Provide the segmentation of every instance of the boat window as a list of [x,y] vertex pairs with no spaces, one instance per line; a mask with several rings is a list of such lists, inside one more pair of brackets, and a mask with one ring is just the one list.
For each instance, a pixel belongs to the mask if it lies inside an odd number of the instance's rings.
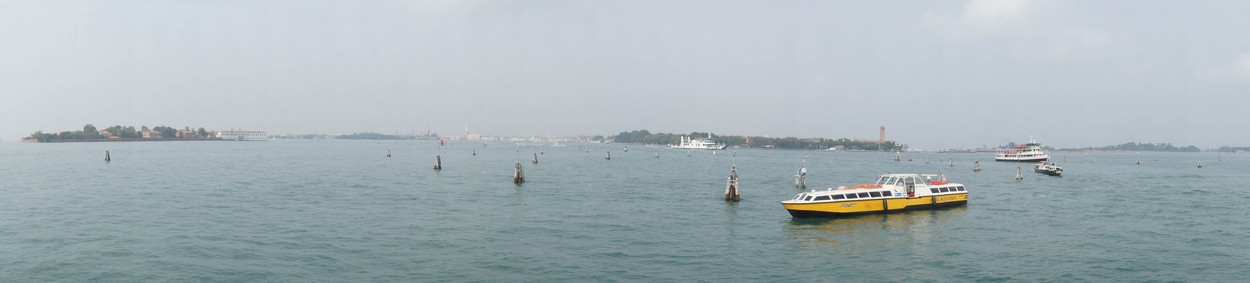
[[931,188],[931,193],[938,193],[939,191],[939,189],[937,188]]
[[909,178],[905,178],[905,182],[903,182],[907,185],[913,185],[916,183],[914,178],[908,177]]
[[841,194],[836,194],[831,196],[833,200],[838,200],[845,199],[845,196]]
[[846,199],[857,199],[858,197],[857,195],[852,193],[853,194],[846,194]]
[[808,201],[811,201],[813,197],[811,196],[806,196],[808,197],[804,200]]
[[870,195],[866,192],[857,193],[860,198],[868,198]]
[[948,188],[946,187],[942,187],[941,189],[940,187],[940,192],[948,192]]
[[873,191],[875,192],[870,192],[871,197],[882,197],[881,193],[877,191]]
[[881,176],[883,177],[879,177],[875,183],[878,184],[884,184],[887,179],[887,177]]
[[965,191],[965,188],[962,186],[960,186],[956,188],[958,189],[956,190],[961,191]]
[[890,185],[894,185],[898,180],[898,178],[891,177],[893,178],[888,179],[890,180],[885,184]]
[[814,199],[815,201],[830,200],[830,196],[829,196],[825,195],[827,196],[821,196],[817,197]]

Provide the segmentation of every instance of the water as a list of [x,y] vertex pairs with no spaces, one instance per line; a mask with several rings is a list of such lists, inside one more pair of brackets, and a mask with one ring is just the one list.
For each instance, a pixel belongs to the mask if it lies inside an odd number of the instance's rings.
[[[725,179],[734,160],[733,152],[687,151],[638,146],[587,144],[517,146],[509,143],[457,142],[441,149],[445,169],[432,171],[436,142],[325,141],[0,144],[0,278],[4,281],[796,281],[1240,281],[1250,275],[1250,189],[1243,180],[1250,165],[1250,155],[1204,153],[1115,153],[1067,154],[1064,178],[1032,173],[1028,164],[992,163],[990,154],[914,154],[914,161],[894,162],[892,153],[737,150],[736,161],[742,181],[742,202],[723,202]],[[806,155],[812,189],[867,182],[881,173],[940,173],[968,186],[972,198],[966,207],[835,219],[792,219],[778,203],[800,192],[791,185]],[[519,187],[511,183],[512,164],[519,159],[525,167],[527,182]],[[1016,165],[1026,170],[1023,182],[1014,181]],[[542,150],[539,165],[529,163],[532,153]],[[975,160],[982,161],[983,172],[970,171]],[[112,163],[103,162],[104,150],[111,150]]]

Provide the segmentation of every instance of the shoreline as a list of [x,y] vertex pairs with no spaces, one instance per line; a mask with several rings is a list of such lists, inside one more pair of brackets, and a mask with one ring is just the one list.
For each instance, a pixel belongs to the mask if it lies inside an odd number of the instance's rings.
[[108,142],[162,142],[185,141],[236,141],[217,138],[172,138],[168,139],[162,138],[158,139],[146,138],[103,138],[101,139],[53,139],[45,141],[41,141],[30,139],[23,139],[22,143],[65,143]]

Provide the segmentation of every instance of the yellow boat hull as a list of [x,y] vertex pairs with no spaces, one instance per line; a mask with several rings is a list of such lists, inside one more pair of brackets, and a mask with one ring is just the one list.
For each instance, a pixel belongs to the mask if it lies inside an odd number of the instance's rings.
[[832,217],[848,215],[875,213],[884,213],[923,209],[930,209],[950,206],[965,205],[968,200],[968,193],[942,195],[913,198],[901,198],[858,200],[814,203],[783,203],[783,207],[794,217],[798,218],[811,217]]

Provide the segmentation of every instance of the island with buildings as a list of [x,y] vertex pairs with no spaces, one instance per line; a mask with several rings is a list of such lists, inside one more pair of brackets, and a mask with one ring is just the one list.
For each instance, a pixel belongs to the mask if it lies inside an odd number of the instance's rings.
[[702,132],[693,132],[689,134],[653,133],[646,130],[639,130],[624,132],[606,138],[611,142],[659,145],[669,145],[679,143],[683,137],[705,137],[735,148],[760,148],[801,149],[866,151],[887,151],[908,150],[907,145],[886,139],[885,127],[881,126],[878,139],[856,139],[842,138],[838,139],[820,138],[775,137],[753,136],[720,135]]
[[143,126],[136,128],[132,126],[122,126],[118,125],[102,129],[97,128],[91,124],[86,124],[82,130],[46,133],[42,131],[38,131],[22,139],[22,142],[31,143],[89,142],[121,142],[144,141],[264,141],[270,138],[267,132],[261,131],[228,130],[218,131],[210,131],[202,127],[195,129],[188,127],[181,129],[165,126],[158,126],[150,128]]

